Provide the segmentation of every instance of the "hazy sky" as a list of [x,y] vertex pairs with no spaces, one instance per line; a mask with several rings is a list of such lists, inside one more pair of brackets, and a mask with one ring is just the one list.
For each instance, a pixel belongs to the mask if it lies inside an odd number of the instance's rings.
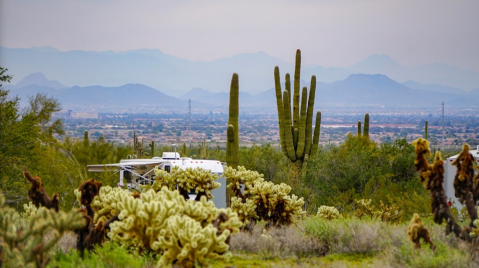
[[440,62],[468,69],[479,71],[479,0],[445,0],[324,0],[243,0],[239,1],[215,0],[200,0],[196,1],[180,0],[158,1],[134,0],[0,0],[0,46],[15,47],[51,46],[66,51],[75,49],[101,51],[108,50],[121,51],[142,48],[159,49],[168,54],[192,60],[212,60],[241,53],[262,51],[289,62],[293,61],[295,49],[301,48],[304,64],[319,64],[326,67],[335,66],[349,66],[373,54],[387,54],[399,63],[408,66]]

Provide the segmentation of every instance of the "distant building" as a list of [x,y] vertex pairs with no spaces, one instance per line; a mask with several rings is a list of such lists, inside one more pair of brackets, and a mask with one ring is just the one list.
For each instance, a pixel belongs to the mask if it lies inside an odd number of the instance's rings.
[[85,112],[81,111],[79,112],[75,112],[71,110],[67,110],[69,111],[64,111],[58,112],[53,114],[54,117],[68,118],[75,119],[98,119],[98,112]]

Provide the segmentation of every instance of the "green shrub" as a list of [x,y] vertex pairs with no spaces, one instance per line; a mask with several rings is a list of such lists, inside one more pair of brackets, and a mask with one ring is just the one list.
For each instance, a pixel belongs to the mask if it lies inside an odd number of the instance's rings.
[[47,267],[77,268],[86,267],[104,268],[117,267],[115,268],[125,267],[132,268],[144,266],[149,257],[139,256],[134,252],[130,252],[113,242],[107,242],[100,246],[95,247],[94,251],[90,252],[85,252],[84,258],[82,259],[78,251],[72,250],[65,254],[59,251],[51,262]]

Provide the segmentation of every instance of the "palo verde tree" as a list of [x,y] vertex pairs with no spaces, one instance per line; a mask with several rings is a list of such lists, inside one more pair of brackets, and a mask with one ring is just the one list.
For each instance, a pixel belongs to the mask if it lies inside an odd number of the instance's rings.
[[293,185],[299,182],[302,174],[302,167],[304,162],[317,151],[319,140],[320,131],[321,113],[318,111],[316,115],[316,122],[314,130],[314,137],[312,137],[313,133],[312,125],[316,84],[316,76],[311,76],[310,92],[308,97],[307,87],[303,87],[300,99],[300,79],[301,57],[301,52],[298,48],[296,52],[296,57],[294,79],[294,93],[292,99],[293,104],[291,108],[291,88],[290,75],[286,73],[285,82],[285,90],[282,91],[281,86],[279,69],[276,65],[274,71],[275,85],[281,146],[283,153],[287,156],[290,161],[290,168],[289,177]]

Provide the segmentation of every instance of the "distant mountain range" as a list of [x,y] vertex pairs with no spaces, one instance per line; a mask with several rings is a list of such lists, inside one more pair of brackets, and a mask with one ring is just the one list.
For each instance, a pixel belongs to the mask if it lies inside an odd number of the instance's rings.
[[[268,55],[263,52],[241,54],[208,62],[202,61],[191,61],[175,57],[153,49],[143,49],[120,52],[69,51],[65,52],[49,47],[23,49],[0,47],[0,60],[2,67],[9,68],[9,74],[14,75],[13,83],[17,83],[21,78],[31,74],[40,72],[69,86],[75,85],[79,86],[102,85],[108,87],[116,87],[131,83],[147,85],[171,96],[180,97],[193,88],[202,88],[212,92],[228,92],[232,74],[236,72],[239,76],[240,90],[256,95],[274,86],[273,70],[275,66],[279,66],[282,78],[286,72],[293,73],[294,65]],[[351,67],[337,68],[326,68],[319,65],[302,66],[302,78],[309,82],[311,75],[316,75],[318,82],[329,83],[346,79],[353,74],[383,74],[398,82],[405,83],[412,81],[426,85],[436,85],[451,89],[456,88],[466,92],[479,87],[479,72],[461,69],[444,64],[433,64],[411,67],[404,67],[385,55],[373,55]],[[294,51],[292,51],[290,60],[294,60]],[[418,88],[424,90],[429,90],[425,88]]]
[[[25,102],[28,96],[33,96],[37,93],[41,92],[58,99],[64,108],[81,106],[90,108],[106,106],[113,107],[128,107],[151,106],[159,108],[178,107],[187,107],[187,100],[191,99],[194,106],[200,108],[227,107],[229,102],[229,92],[213,92],[200,88],[194,88],[178,98],[170,96],[152,88],[141,84],[127,84],[116,87],[93,86],[81,87],[77,86],[71,87],[65,87],[60,82],[49,80],[40,72],[27,76],[15,85],[9,85],[5,87],[11,90],[11,95],[17,95]],[[443,100],[448,106],[457,107],[479,107],[477,100],[479,96],[479,89],[469,92],[447,87],[434,85],[426,85],[411,81],[401,84],[384,75],[354,74],[343,80],[328,83],[318,82],[315,102],[316,110],[325,105],[366,106],[374,105],[388,107],[412,107],[416,108],[438,106]],[[239,100],[241,107],[250,108],[261,108],[274,109],[276,105],[275,90],[271,89],[256,94],[240,91]],[[301,81],[301,86],[310,86],[305,81]]]

